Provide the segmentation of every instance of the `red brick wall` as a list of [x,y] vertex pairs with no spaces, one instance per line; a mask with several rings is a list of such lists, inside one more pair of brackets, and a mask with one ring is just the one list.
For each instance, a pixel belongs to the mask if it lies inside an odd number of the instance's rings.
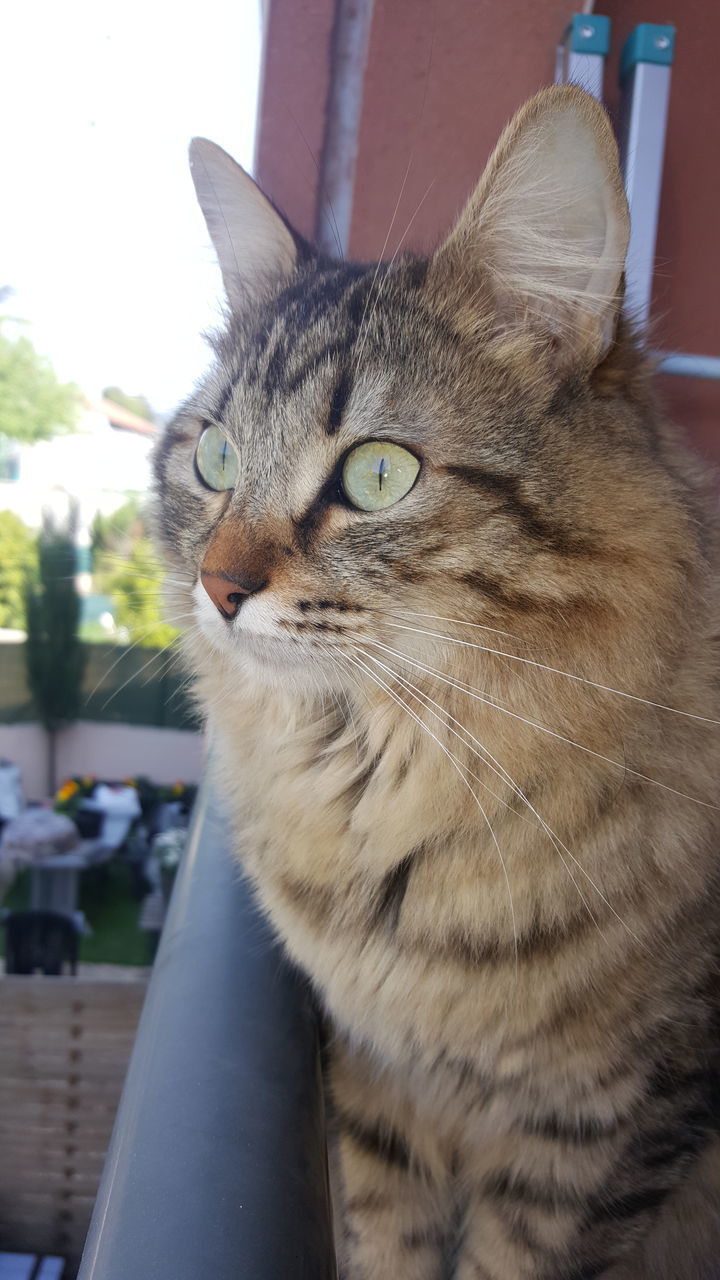
[[[445,231],[479,175],[503,125],[517,107],[540,86],[552,81],[554,47],[573,7],[554,0],[375,0],[356,168],[350,252],[357,257],[390,256],[397,247],[428,247]],[[720,7],[715,0],[666,0],[660,13],[652,0],[600,0],[596,8],[613,19],[614,51],[606,78],[606,95],[611,112],[616,105],[617,55],[627,33],[640,21],[674,22],[678,30],[658,245],[658,268],[654,298],[655,346],[720,356],[720,75],[717,70],[720,41]],[[321,161],[332,42],[333,0],[271,0],[258,149],[258,173],[268,192],[307,235],[317,223],[318,165]],[[671,410],[706,456],[720,464],[720,384],[665,377],[660,384]]]

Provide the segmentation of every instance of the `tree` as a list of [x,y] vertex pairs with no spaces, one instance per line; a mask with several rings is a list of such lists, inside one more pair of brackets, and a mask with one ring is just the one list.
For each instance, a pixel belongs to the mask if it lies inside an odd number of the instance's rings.
[[102,392],[103,398],[111,401],[121,407],[150,422],[155,422],[154,412],[148,400],[142,395],[130,395],[124,392],[118,387],[106,387]]
[[178,635],[177,629],[163,620],[162,599],[161,592],[163,575],[151,543],[146,539],[139,539],[133,544],[125,564],[108,577],[108,590],[116,606],[116,617],[118,624],[126,629],[130,640],[142,646],[163,648],[171,643]]
[[146,537],[146,522],[140,495],[132,495],[109,516],[98,511],[93,520],[90,532],[94,572],[104,571],[105,565],[104,555],[118,559],[127,557],[134,541],[139,537]]
[[37,540],[33,533],[16,514],[9,511],[0,511],[0,628],[11,628],[24,629],[26,622],[26,594],[28,586],[34,579],[37,573]]
[[45,512],[38,544],[39,575],[37,584],[29,588],[27,595],[27,631],[26,658],[28,683],[38,715],[48,734],[47,776],[49,792],[53,792],[56,785],[56,747],[58,730],[78,718],[85,659],[78,633],[80,617],[80,600],[75,587],[76,555],[75,540],[77,513],[72,509],[64,519]]
[[147,519],[140,500],[131,498],[109,518],[98,513],[93,523],[91,534],[94,579],[99,590],[113,598],[117,623],[125,629],[132,643],[145,647],[165,647],[177,637],[178,631],[163,619],[162,588],[164,573],[148,536]]
[[27,337],[10,338],[0,327],[0,434],[27,443],[49,439],[57,434],[72,430],[76,423],[79,404],[79,391],[73,384],[59,381],[49,361],[40,355]]

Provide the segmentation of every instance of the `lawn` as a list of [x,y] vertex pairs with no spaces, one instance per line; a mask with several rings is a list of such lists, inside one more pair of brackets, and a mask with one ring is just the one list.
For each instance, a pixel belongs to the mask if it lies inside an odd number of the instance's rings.
[[[137,927],[141,904],[132,897],[130,870],[121,857],[117,857],[108,863],[84,873],[80,879],[80,908],[84,913],[93,933],[80,939],[79,958],[80,962],[140,966],[150,963],[150,935]],[[3,903],[9,909],[25,909],[29,904],[29,873],[25,871],[17,876]],[[0,929],[0,953],[4,952],[4,935]]]

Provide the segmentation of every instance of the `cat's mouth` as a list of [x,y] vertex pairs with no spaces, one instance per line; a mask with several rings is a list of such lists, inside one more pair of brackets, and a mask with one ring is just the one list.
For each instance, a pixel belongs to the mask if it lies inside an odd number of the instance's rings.
[[327,636],[321,640],[310,630],[302,630],[303,624],[278,616],[265,605],[261,608],[253,602],[248,602],[233,621],[222,618],[200,585],[195,590],[195,613],[200,632],[215,650],[245,666],[252,664],[258,673],[274,674],[298,672],[311,667],[317,670],[332,665]]

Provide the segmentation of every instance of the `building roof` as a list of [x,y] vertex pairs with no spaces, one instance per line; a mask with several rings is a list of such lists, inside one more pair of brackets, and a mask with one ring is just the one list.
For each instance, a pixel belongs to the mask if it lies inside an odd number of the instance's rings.
[[114,428],[130,431],[140,435],[151,436],[157,434],[158,429],[155,424],[103,397],[95,399],[87,399],[86,403],[90,409],[107,417]]

